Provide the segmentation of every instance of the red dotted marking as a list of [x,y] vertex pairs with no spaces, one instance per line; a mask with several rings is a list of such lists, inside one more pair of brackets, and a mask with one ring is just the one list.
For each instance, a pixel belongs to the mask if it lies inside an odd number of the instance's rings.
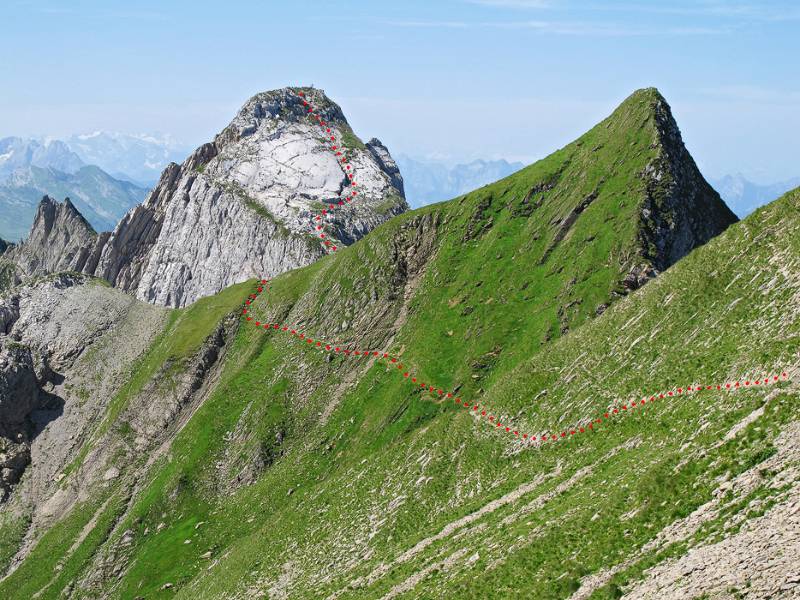
[[337,142],[334,130],[330,127],[330,123],[324,120],[317,110],[301,90],[297,94],[306,110],[307,116],[315,122],[321,129],[326,139],[326,146],[331,151],[343,170],[349,181],[349,186],[336,201],[328,202],[328,208],[322,210],[313,216],[312,230],[322,241],[323,245],[332,252],[336,251],[337,247],[332,241],[328,239],[323,229],[323,223],[326,216],[340,206],[351,203],[357,194],[357,183],[354,178],[354,170],[342,150],[341,142]]
[[[636,408],[668,397],[706,390],[728,390],[742,387],[740,381],[714,385],[691,385],[684,388],[662,392],[612,408],[601,417],[588,421],[582,426],[557,433],[544,433],[539,436],[520,432],[508,425],[504,425],[484,406],[473,403],[422,381],[419,387],[441,397],[454,398],[455,404],[470,411],[479,418],[485,418],[497,428],[524,440],[535,442],[555,441],[594,430],[596,426],[618,414],[629,414]],[[322,130],[325,138],[330,140],[329,148],[342,166],[350,184],[348,194],[340,197],[334,202],[328,202],[328,209],[323,209],[313,217],[312,227],[315,234],[321,239],[324,246],[334,253],[338,247],[325,236],[322,223],[327,215],[338,207],[352,202],[357,193],[353,170],[342,150],[341,142],[337,143],[334,131],[307,99],[301,90],[297,94],[306,110],[307,116],[316,122]],[[255,325],[259,327],[287,332],[314,347],[322,350],[347,356],[376,357],[380,360],[387,359],[387,364],[394,366],[400,359],[378,351],[344,349],[310,338],[285,325],[255,321]],[[779,375],[768,375],[754,381],[746,380],[744,386],[757,385],[765,385],[789,378],[786,372]],[[247,308],[262,292],[267,280],[261,280],[261,284],[245,303],[243,311],[247,321],[252,321]],[[416,384],[417,378],[401,364],[396,364],[399,373]]]
[[[535,435],[523,432],[500,420],[488,407],[468,400],[423,381],[418,382],[418,378],[403,364],[399,358],[382,351],[365,349],[357,350],[333,345],[327,342],[316,340],[287,325],[254,321],[254,326],[269,330],[275,330],[286,332],[309,345],[322,351],[346,356],[366,358],[370,357],[385,361],[388,367],[396,367],[398,373],[423,389],[441,398],[453,399],[454,404],[468,411],[478,418],[483,418],[497,429],[528,442],[540,442],[557,441],[569,437],[594,431],[596,427],[617,415],[630,414],[637,408],[671,397],[712,390],[717,391],[734,390],[742,387],[763,386],[789,379],[786,371],[778,375],[767,375],[755,380],[735,381],[710,385],[691,384],[684,387],[660,392],[610,408],[600,416],[568,430]],[[248,322],[252,322],[248,307],[264,290],[267,280],[263,278],[255,291],[244,304],[242,312]]]

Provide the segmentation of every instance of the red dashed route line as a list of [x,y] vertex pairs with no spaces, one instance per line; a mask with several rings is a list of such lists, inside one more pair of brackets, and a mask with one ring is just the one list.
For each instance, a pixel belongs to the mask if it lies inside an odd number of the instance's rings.
[[357,185],[352,167],[344,153],[340,141],[337,146],[336,134],[330,124],[323,119],[315,108],[308,100],[302,91],[296,92],[306,110],[307,116],[317,122],[323,133],[326,141],[337,160],[341,164],[350,184],[347,194],[339,196],[335,203],[328,201],[328,208],[322,210],[314,216],[312,225],[314,232],[322,241],[325,247],[335,252],[337,247],[327,236],[323,229],[322,223],[325,217],[338,206],[342,206],[346,203],[351,203],[358,192],[354,189]]
[[768,375],[754,380],[736,381],[710,385],[692,385],[654,394],[619,404],[595,418],[583,420],[582,424],[566,430],[535,435],[523,432],[508,423],[503,423],[499,417],[487,406],[464,399],[427,382],[419,381],[417,376],[401,362],[400,358],[379,350],[357,350],[336,345],[321,340],[317,340],[288,325],[277,323],[265,323],[255,320],[249,311],[251,305],[263,292],[268,281],[264,278],[243,306],[242,313],[247,321],[262,329],[285,332],[315,349],[330,353],[351,357],[370,358],[386,361],[387,366],[396,367],[397,372],[412,383],[442,398],[453,399],[455,404],[467,410],[493,427],[518,439],[541,443],[560,440],[593,431],[599,425],[619,415],[630,414],[637,408],[661,400],[696,392],[713,390],[720,391],[751,387],[764,386],[789,379],[786,371],[779,375]]
[[[398,372],[412,383],[442,398],[452,398],[454,402],[501,431],[530,442],[541,442],[556,441],[591,431],[597,426],[619,414],[629,414],[639,407],[662,399],[694,392],[713,390],[729,390],[743,387],[768,385],[788,378],[788,374],[766,376],[754,380],[738,381],[712,385],[691,385],[664,392],[659,392],[639,400],[633,400],[610,409],[600,417],[584,421],[584,425],[580,425],[565,431],[535,435],[523,433],[509,424],[505,424],[486,406],[463,399],[426,382],[419,382],[417,377],[403,365],[399,358],[382,351],[372,350],[354,350],[314,339],[288,325],[255,321],[256,326],[265,329],[286,332],[316,349],[350,357],[373,358],[386,361],[387,365],[396,367]],[[306,110],[307,116],[316,122],[322,130],[326,142],[343,169],[350,183],[349,189],[334,202],[328,202],[328,206],[313,217],[312,227],[326,248],[335,253],[337,246],[328,237],[323,228],[323,222],[326,216],[340,206],[351,203],[357,194],[353,169],[336,138],[335,132],[330,123],[324,120],[302,91],[296,92]],[[247,321],[254,321],[247,308],[263,291],[268,280],[261,280],[261,284],[246,302],[243,311]]]

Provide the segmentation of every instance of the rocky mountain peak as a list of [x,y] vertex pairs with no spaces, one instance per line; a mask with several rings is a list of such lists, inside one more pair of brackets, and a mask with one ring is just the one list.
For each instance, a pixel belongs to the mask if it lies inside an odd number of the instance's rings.
[[34,237],[38,235],[48,237],[55,228],[69,227],[75,233],[89,235],[97,234],[67,196],[62,204],[46,195],[40,201],[34,220],[29,241],[34,241]]
[[[324,206],[339,199],[351,185],[345,167],[331,150],[330,137],[334,137],[358,181],[358,201],[338,208],[326,221],[328,239],[344,246],[359,239],[382,222],[407,209],[400,172],[387,149],[376,139],[365,145],[353,132],[339,106],[315,88],[285,88],[254,95],[214,140],[197,148],[181,165],[170,163],[145,201],[124,216],[113,232],[88,239],[81,233],[77,237],[85,242],[73,263],[86,273],[103,277],[117,287],[134,293],[142,301],[180,307],[251,277],[271,276],[312,262],[327,253],[314,232],[314,218]],[[326,122],[325,128],[308,118],[299,90]],[[47,269],[55,262],[39,260],[24,268],[27,275]],[[44,242],[44,237],[33,233],[25,245],[32,247]],[[65,252],[41,248],[30,255]]]
[[[201,173],[204,178],[224,187],[256,209],[266,211],[294,233],[307,234],[314,210],[343,194],[350,185],[344,168],[330,149],[328,135],[334,137],[358,176],[360,201],[348,209],[350,219],[332,221],[336,239],[344,243],[355,241],[385,218],[377,215],[376,211],[390,216],[407,209],[403,196],[402,178],[387,149],[377,140],[365,145],[352,131],[340,107],[320,90],[313,88],[283,88],[258,94],[249,99],[227,127],[217,135],[212,143],[200,146],[183,166]],[[310,120],[304,101],[309,102],[326,123],[325,129]]]
[[90,257],[96,250],[97,234],[91,226],[67,197],[62,204],[48,196],[44,196],[38,206],[28,238],[23,242],[9,246],[3,257],[17,265],[17,277],[25,278],[39,274],[63,271],[83,271],[90,262]]
[[[314,88],[285,88],[254,95],[214,140],[197,148],[182,165],[169,165],[146,202],[123,219],[106,246],[96,274],[150,302],[179,307],[250,277],[271,276],[315,261],[326,252],[313,232],[313,218],[323,206],[339,198],[350,185],[345,169],[331,150],[328,135],[336,138],[358,178],[360,200],[337,211],[329,220],[329,238],[344,244],[352,243],[392,216],[407,209],[399,173],[387,150],[381,144],[365,145],[351,130],[339,106]],[[325,120],[329,133],[307,117],[299,90]]]
[[[633,290],[739,220],[705,179],[683,143],[682,136],[668,103],[656,88],[644,88],[636,91],[623,101],[616,110],[576,144],[600,131],[619,140],[627,140],[617,151],[625,151],[627,165],[636,170],[638,192],[637,197],[638,213],[636,219],[639,261],[631,270],[624,282],[625,289]],[[611,173],[622,160],[621,155],[616,162],[607,162],[603,167]],[[599,155],[603,145],[598,145],[590,150]]]
[[[286,88],[256,94],[247,101],[227,127],[215,137],[214,143],[220,151],[228,144],[253,134],[260,129],[274,130],[281,125],[291,124],[305,126],[308,121],[307,116],[308,112],[303,103],[304,99],[313,105],[317,113],[327,122],[337,126],[349,126],[340,106],[334,102],[320,89],[305,87]],[[303,92],[302,98],[297,92]]]
[[644,255],[657,270],[664,270],[695,248],[702,245],[738,220],[719,195],[704,178],[683,142],[680,130],[664,97],[653,87],[634,92],[617,111],[629,111],[636,103],[645,116],[645,126],[652,135],[651,148],[656,150],[655,157],[648,163],[640,174],[646,185],[646,197],[641,209],[640,238]]

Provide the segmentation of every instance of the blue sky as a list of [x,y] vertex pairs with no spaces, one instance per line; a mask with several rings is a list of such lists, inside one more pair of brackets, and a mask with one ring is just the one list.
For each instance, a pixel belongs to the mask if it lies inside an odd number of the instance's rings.
[[757,181],[768,182],[800,175],[797,159],[800,134],[800,2],[582,2],[563,0],[501,0],[209,2],[200,1],[72,2],[5,0],[0,9],[0,135],[57,135],[98,130],[170,133],[194,147],[224,127],[241,104],[254,93],[287,85],[316,84],[341,104],[356,132],[365,138],[377,136],[395,153],[463,160],[478,157],[533,161],[570,141],[606,115],[635,88],[656,85],[669,100],[690,150],[708,177],[740,172]]

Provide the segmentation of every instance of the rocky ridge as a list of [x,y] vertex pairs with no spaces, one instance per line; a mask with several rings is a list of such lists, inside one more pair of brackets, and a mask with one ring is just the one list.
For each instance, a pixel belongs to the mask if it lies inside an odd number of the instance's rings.
[[46,195],[39,204],[29,237],[23,242],[9,246],[2,257],[17,266],[17,282],[42,274],[63,271],[90,272],[95,268],[100,247],[97,243],[98,235],[68,198],[62,203],[57,202]]
[[[196,149],[182,165],[170,164],[146,200],[125,215],[113,232],[69,242],[70,249],[46,249],[49,255],[85,257],[80,271],[103,278],[143,301],[179,308],[251,277],[270,276],[313,262],[326,252],[311,232],[313,214],[351,185],[342,166],[330,151],[319,127],[309,122],[297,91],[302,89],[328,123],[359,179],[358,201],[337,211],[330,221],[330,238],[345,244],[352,243],[395,214],[406,211],[401,174],[386,148],[376,138],[365,144],[353,134],[339,106],[314,88],[286,88],[256,95],[247,102],[230,124],[212,141]],[[36,224],[22,250],[10,254],[27,265],[26,276],[51,272],[49,263],[37,260],[45,250],[35,245],[48,236],[50,230],[36,230]],[[40,207],[37,223],[46,224],[39,217],[50,206]]]
[[[579,435],[545,446],[516,444],[514,438],[395,375],[384,373],[380,362],[312,351],[304,343],[229,315],[252,288],[238,285],[239,299],[227,291],[168,314],[170,323],[128,375],[133,383],[108,403],[107,423],[57,457],[53,448],[79,425],[62,418],[51,420],[30,446],[33,462],[0,512],[2,518],[32,498],[35,517],[0,586],[9,597],[29,598],[43,590],[64,596],[228,598],[278,594],[295,597],[364,597],[490,595],[497,592],[567,596],[601,565],[652,555],[633,551],[706,498],[717,477],[736,481],[738,464],[765,464],[773,429],[792,414],[791,392],[782,382],[770,403],[760,405],[760,389],[741,389],[721,403],[666,400],[603,426],[601,435]],[[613,117],[572,144],[520,173],[450,202],[400,216],[320,267],[278,277],[251,310],[254,320],[295,323],[317,339],[396,352],[410,371],[476,402],[486,402],[504,422],[560,430],[644,389],[691,383],[701,364],[712,382],[767,369],[796,355],[796,320],[788,308],[797,296],[796,211],[788,204],[731,229],[641,290],[636,289],[681,253],[729,224],[723,210],[707,231],[695,228],[693,204],[718,202],[696,181],[660,196],[657,182],[694,176],[685,165],[668,163],[664,127],[655,117],[661,96],[648,90],[634,94]],[[13,318],[17,344],[57,338],[53,328],[71,322],[83,296],[57,298],[48,295],[17,302],[28,317]],[[48,349],[51,368],[73,383],[96,344],[89,337],[89,350],[72,364],[68,349]],[[665,225],[645,235],[639,219],[651,198],[661,198]],[[145,326],[129,317],[116,331],[111,357]],[[142,314],[163,310],[97,285],[104,297],[126,300]],[[81,395],[67,393],[65,382],[53,388],[70,410],[79,410]],[[99,413],[108,394],[91,388],[88,396]],[[786,337],[750,335],[753,321]],[[43,306],[60,308],[46,324],[35,319]],[[729,437],[725,431],[739,432],[722,452],[708,442]],[[210,150],[194,169],[203,174],[216,156]],[[613,577],[600,583],[613,598],[620,591]],[[224,296],[228,304],[212,314],[203,307]],[[164,346],[173,343],[185,350],[179,359]],[[74,528],[47,527],[60,516]],[[781,265],[780,278],[766,267],[772,259]],[[126,378],[102,373],[112,387]],[[733,290],[718,283],[739,280]]]
[[[109,376],[109,367],[98,353],[88,356],[94,344],[128,326],[127,319],[131,313],[137,313],[137,330],[124,341],[127,349],[117,348],[108,362],[126,367],[141,349],[139,341],[149,343],[153,330],[162,320],[163,309],[152,307],[142,311],[135,300],[98,280],[79,274],[61,273],[40,278],[28,285],[20,286],[0,297],[0,469],[0,501],[6,498],[33,458],[39,467],[27,480],[28,488],[25,495],[37,498],[52,484],[51,478],[64,463],[64,458],[82,436],[82,431],[108,400],[106,386],[116,384],[91,375],[97,371]],[[75,367],[83,362],[83,371]]]

